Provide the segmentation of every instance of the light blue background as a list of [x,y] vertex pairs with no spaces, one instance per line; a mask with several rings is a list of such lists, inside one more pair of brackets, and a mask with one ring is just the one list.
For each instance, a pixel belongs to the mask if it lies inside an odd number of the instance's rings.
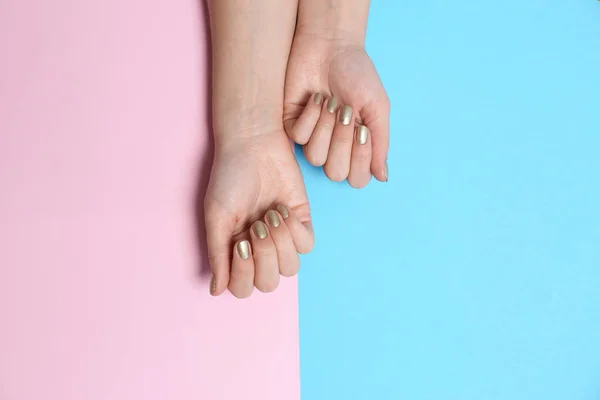
[[491,1],[373,0],[366,44],[392,99],[392,147],[389,159],[390,181],[386,185],[373,182],[363,191],[327,181],[322,171],[302,161],[312,205],[318,244],[313,254],[304,257],[300,281],[301,371],[303,400],[399,399],[418,400],[600,400],[600,2],[593,0],[501,0]]

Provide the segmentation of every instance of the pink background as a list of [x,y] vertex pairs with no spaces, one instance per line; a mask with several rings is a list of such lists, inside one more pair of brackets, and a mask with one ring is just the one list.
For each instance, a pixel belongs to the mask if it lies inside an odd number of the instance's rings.
[[299,382],[296,280],[287,280],[275,294],[238,302],[228,295],[214,300],[208,295],[208,272],[200,273],[204,251],[202,227],[195,205],[202,197],[210,166],[207,91],[208,37],[203,5],[193,0],[174,1],[164,0],[1,0],[0,9],[0,265],[0,400],[192,399],[299,399]]

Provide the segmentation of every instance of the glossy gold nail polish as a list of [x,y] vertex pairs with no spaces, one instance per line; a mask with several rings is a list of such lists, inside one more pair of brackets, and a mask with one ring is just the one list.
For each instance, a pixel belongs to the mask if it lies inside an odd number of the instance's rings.
[[289,211],[287,207],[285,205],[281,204],[277,206],[277,209],[284,219],[287,219],[289,216]]
[[261,221],[256,221],[253,226],[253,230],[256,236],[260,239],[264,239],[267,237],[268,233],[266,225]]
[[323,95],[321,93],[317,93],[314,97],[314,100],[315,104],[320,105],[322,104],[323,99]]
[[367,143],[369,133],[369,129],[365,126],[360,124],[357,128],[357,136],[356,136],[358,144],[363,145]]
[[339,116],[339,122],[341,123],[345,126],[349,125],[352,119],[352,109],[350,106],[346,105],[341,108]]
[[268,222],[270,226],[276,228],[280,226],[280,222],[279,217],[276,211],[272,210],[269,210],[266,215],[267,219]]
[[385,180],[387,183],[388,179],[388,165],[386,160],[384,172]]
[[338,101],[336,97],[335,96],[331,98],[330,98],[327,105],[327,109],[329,113],[335,113],[336,109],[337,109]]
[[214,275],[213,275],[210,282],[210,292],[213,293],[216,291],[216,280]]
[[237,250],[238,254],[241,259],[245,260],[249,258],[249,244],[247,240],[241,240],[237,245]]

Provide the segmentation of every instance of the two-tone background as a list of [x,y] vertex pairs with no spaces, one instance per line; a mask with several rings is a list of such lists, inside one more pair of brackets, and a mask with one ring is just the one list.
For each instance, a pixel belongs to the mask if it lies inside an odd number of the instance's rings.
[[0,0],[0,400],[158,400],[167,399],[246,400],[397,399],[424,400],[600,400],[600,3],[592,0],[419,1],[373,0],[366,44],[392,99],[392,148],[389,159],[390,181],[359,191],[331,182],[301,159],[314,215],[318,246],[303,262],[298,282],[288,279],[277,293],[241,302],[226,296],[216,300],[207,296],[207,278],[202,270],[203,235],[196,208],[211,168],[207,92],[208,33],[203,7],[194,0],[104,0]]

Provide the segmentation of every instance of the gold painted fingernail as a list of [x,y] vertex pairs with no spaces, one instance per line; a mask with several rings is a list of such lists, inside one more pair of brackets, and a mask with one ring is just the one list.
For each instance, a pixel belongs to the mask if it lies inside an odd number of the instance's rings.
[[282,204],[281,204],[277,206],[277,208],[279,212],[285,220],[286,219],[289,217],[289,212],[286,206]]
[[215,293],[216,289],[216,280],[214,275],[213,274],[210,283],[210,291],[211,293]]
[[260,239],[264,239],[267,237],[268,233],[267,228],[263,222],[261,221],[257,221],[253,226],[253,230],[256,236]]
[[346,126],[350,124],[352,117],[352,108],[346,105],[341,108],[339,116],[339,122]]
[[249,258],[249,244],[247,240],[241,240],[237,245],[237,250],[238,254],[241,259],[245,260]]
[[321,93],[317,93],[314,97],[314,100],[315,104],[320,105],[322,104],[323,99],[323,95]]
[[328,100],[327,108],[328,112],[333,114],[336,111],[338,103],[337,98],[334,96]]
[[367,143],[369,133],[369,129],[365,126],[360,124],[357,128],[357,140],[358,144],[363,145]]
[[268,222],[270,226],[276,228],[280,226],[280,221],[277,212],[273,210],[269,210],[266,215]]
[[384,171],[385,180],[387,183],[388,179],[388,165],[386,160]]

